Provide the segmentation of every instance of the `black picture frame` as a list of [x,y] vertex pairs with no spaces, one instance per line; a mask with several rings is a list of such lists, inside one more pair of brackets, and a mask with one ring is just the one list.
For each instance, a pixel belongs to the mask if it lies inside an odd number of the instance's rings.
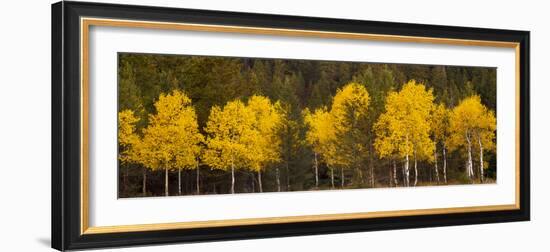
[[[59,250],[65,250],[165,243],[244,239],[383,230],[518,221],[528,221],[530,217],[530,126],[529,43],[530,35],[528,31],[503,30],[446,26],[306,17],[171,8],[93,3],[70,2],[66,1],[52,4],[52,164],[52,199],[51,204],[52,234],[52,247]],[[513,42],[519,43],[520,56],[519,79],[520,83],[519,94],[519,147],[520,167],[519,190],[520,198],[519,209],[509,210],[407,216],[324,221],[295,222],[289,223],[167,230],[107,233],[103,234],[81,234],[81,172],[79,168],[82,158],[80,150],[81,142],[80,77],[80,17],[94,17],[167,22],[175,22],[306,30],[408,36]]]

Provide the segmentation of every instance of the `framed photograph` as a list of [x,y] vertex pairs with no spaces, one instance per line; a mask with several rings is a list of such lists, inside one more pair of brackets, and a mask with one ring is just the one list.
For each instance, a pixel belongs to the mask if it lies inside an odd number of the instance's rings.
[[163,243],[257,238],[518,221],[527,221],[530,217],[529,31],[520,31],[243,13],[63,1],[52,5],[52,248],[64,250]]

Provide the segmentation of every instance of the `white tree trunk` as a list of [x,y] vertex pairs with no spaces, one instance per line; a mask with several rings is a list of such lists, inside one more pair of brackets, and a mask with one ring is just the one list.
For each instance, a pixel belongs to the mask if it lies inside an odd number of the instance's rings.
[[406,166],[404,161],[403,163],[402,170],[403,185],[404,187],[408,186],[406,184]]
[[178,168],[178,195],[181,195],[181,168]]
[[262,183],[261,170],[258,170],[258,180],[259,188],[259,192],[263,192]]
[[447,181],[447,175],[446,171],[447,169],[446,152],[446,147],[444,142],[443,145],[443,149],[442,147],[443,155],[443,172],[444,180],[445,184],[449,183]]
[[468,145],[467,147],[468,153],[467,169],[467,174],[471,182],[473,182],[473,167],[472,154],[471,137],[469,133],[466,133],[466,137]]
[[318,153],[314,152],[314,162],[315,178],[315,184],[317,188],[319,185],[318,167],[318,163],[317,154]]
[[168,168],[165,168],[165,196],[169,196],[168,180]]
[[200,193],[200,171],[199,164],[197,161],[196,168],[196,192],[198,196]]
[[396,166],[396,162],[395,159],[392,159],[393,163],[393,173],[394,185],[397,187],[398,184],[396,172],[397,170]]
[[279,167],[276,167],[276,180],[277,188],[278,192],[281,192],[280,177],[280,172]]
[[416,151],[415,149],[414,156],[414,163],[415,177],[414,186],[416,186],[418,181],[418,175],[417,162]]
[[234,164],[232,164],[231,167],[231,194],[234,194],[235,192],[235,187],[234,189],[235,181],[235,173]]
[[440,182],[438,167],[438,163],[437,148],[437,142],[434,142],[434,161],[435,167],[436,179],[438,186]]
[[481,139],[478,135],[478,142],[480,151],[479,156],[480,154],[480,178],[482,184],[484,181],[484,169],[483,152],[483,148],[481,140]]
[[409,182],[409,156],[407,153],[405,162],[404,166],[405,174],[405,186],[408,187],[409,187],[410,183]]

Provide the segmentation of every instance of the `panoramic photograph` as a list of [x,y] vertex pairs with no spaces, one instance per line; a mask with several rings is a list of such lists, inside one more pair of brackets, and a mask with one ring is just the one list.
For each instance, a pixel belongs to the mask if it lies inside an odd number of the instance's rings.
[[284,59],[129,53],[118,53],[118,198],[304,191],[486,184],[496,183],[496,67],[478,67]]

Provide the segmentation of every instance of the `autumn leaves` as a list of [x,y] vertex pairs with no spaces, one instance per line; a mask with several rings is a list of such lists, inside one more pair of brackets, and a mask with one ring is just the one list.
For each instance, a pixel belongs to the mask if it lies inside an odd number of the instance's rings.
[[272,104],[268,98],[256,95],[249,98],[246,104],[238,100],[229,102],[222,108],[215,106],[212,109],[205,130],[207,134],[206,146],[203,157],[203,162],[213,168],[229,171],[231,172],[231,187],[230,192],[235,194],[235,170],[245,168],[257,173],[258,177],[259,191],[262,192],[262,180],[261,178],[262,170],[266,168],[268,164],[278,162],[280,158],[279,150],[280,146],[280,140],[277,136],[277,131],[280,127],[284,113],[279,103]]
[[[278,161],[280,140],[277,136],[277,131],[282,122],[282,118],[285,112],[278,103],[273,104],[269,99],[262,96],[253,96],[248,99],[247,103],[237,100],[229,102],[223,107],[213,106],[205,130],[206,138],[200,133],[195,111],[191,104],[191,100],[182,92],[176,90],[169,94],[162,94],[155,104],[156,114],[149,116],[149,124],[141,133],[136,131],[136,124],[138,120],[130,109],[119,112],[119,141],[121,148],[119,158],[122,163],[136,163],[152,170],[164,170],[165,176],[165,196],[169,195],[168,181],[169,171],[178,170],[178,193],[181,194],[181,169],[196,169],[197,181],[196,185],[197,194],[200,194],[200,163],[205,164],[212,168],[231,171],[231,193],[235,193],[235,170],[245,168],[258,173],[259,188],[262,192],[261,177],[262,170],[270,163]],[[145,189],[145,174],[143,186]]]
[[[340,167],[340,180],[342,188],[345,183],[344,169],[352,170],[355,174],[353,177],[357,183],[362,183],[364,179],[365,175],[363,174],[364,166],[367,162],[368,130],[368,110],[370,102],[370,98],[368,92],[364,86],[356,83],[350,83],[338,91],[334,98],[330,109],[324,107],[317,109],[314,113],[310,113],[307,109],[304,112],[304,119],[309,129],[306,134],[306,140],[312,147],[315,153],[315,160],[318,154],[322,157],[322,161],[326,163],[331,173],[331,185],[334,189],[334,169]],[[318,159],[314,162],[316,173],[315,175],[318,179]]]
[[[366,165],[372,162],[370,158],[374,153],[366,147],[373,146],[377,156],[382,159],[388,159],[393,166],[390,170],[390,185],[416,186],[418,182],[419,167],[417,162],[424,161],[433,164],[436,183],[447,183],[447,150],[464,152],[467,158],[466,165],[467,176],[472,183],[474,179],[472,149],[477,146],[479,163],[479,180],[483,182],[485,164],[483,158],[485,150],[494,151],[495,145],[496,118],[493,111],[484,106],[476,95],[465,98],[453,109],[448,108],[443,104],[436,104],[432,90],[413,80],[403,85],[400,91],[390,91],[385,98],[384,112],[373,122],[369,115],[370,96],[364,86],[356,83],[350,83],[338,91],[330,108],[324,107],[318,108],[312,114],[307,108],[304,112],[304,120],[308,127],[306,140],[315,153],[314,160],[317,181],[317,167],[322,160],[330,170],[331,186],[335,187],[335,169],[340,168],[340,187],[345,187],[345,170],[353,172],[352,184],[366,184],[374,187],[374,173],[372,166],[365,170]],[[402,182],[398,181],[397,163],[402,164]],[[442,173],[440,177],[439,160],[442,160]],[[370,176],[365,176],[364,171],[368,171]],[[369,144],[374,138],[374,144]],[[438,158],[440,152],[443,158]]]
[[[472,159],[472,142],[474,138],[478,140],[480,167],[479,179],[483,182],[484,176],[483,149],[491,150],[495,148],[494,144],[496,125],[494,113],[481,104],[480,97],[475,95],[465,98],[454,109],[448,109],[442,104],[434,104],[434,98],[432,90],[427,90],[423,84],[419,84],[414,81],[410,81],[398,92],[390,92],[386,100],[385,111],[380,117],[374,126],[374,130],[376,134],[375,148],[380,156],[384,158],[403,160],[404,186],[410,186],[410,160],[414,162],[414,187],[418,182],[418,161],[423,160],[434,164],[435,175],[437,184],[441,182],[439,174],[438,161],[438,146],[441,146],[443,166],[443,182],[447,184],[447,148],[453,151],[466,149],[468,160],[466,170],[471,183],[474,178]],[[394,167],[394,178],[396,172]]]
[[[149,115],[149,124],[140,135],[135,129],[135,123],[138,121],[131,110],[126,110],[119,112],[119,142],[122,149],[119,152],[119,158],[121,162],[140,164],[152,170],[164,170],[165,176],[165,195],[169,196],[168,179],[169,171],[174,170],[178,170],[178,182],[179,186],[178,191],[181,195],[181,169],[197,169],[197,178],[199,175],[199,157],[204,139],[199,130],[195,111],[191,104],[191,100],[182,92],[176,90],[170,95],[161,94],[158,100],[155,104],[156,114]],[[143,193],[146,194],[146,171],[144,171],[143,189]],[[197,185],[197,193],[200,189],[198,183]]]
[[484,179],[484,167],[486,167],[483,157],[486,150],[491,151],[495,149],[495,141],[496,119],[494,113],[481,104],[479,96],[473,96],[465,99],[456,107],[450,112],[450,119],[449,130],[450,134],[449,141],[449,146],[452,151],[461,148],[466,148],[468,156],[466,167],[466,173],[471,181],[474,177],[472,151],[477,145],[479,152],[479,177],[482,183]]
[[425,86],[414,81],[410,81],[403,86],[400,92],[389,92],[386,100],[385,111],[380,117],[374,126],[377,137],[375,143],[375,148],[381,157],[387,158],[404,159],[404,186],[410,186],[410,161],[413,161],[414,166],[414,187],[418,182],[418,160],[424,160],[433,161],[435,145],[431,138],[432,125],[436,123],[431,117],[434,105],[434,97],[431,90],[426,90]]
[[[419,182],[419,169],[434,169],[437,183],[447,183],[447,151],[465,153],[465,173],[470,181],[474,181],[476,174],[483,183],[485,165],[483,158],[485,152],[494,150],[496,123],[495,114],[482,104],[479,97],[474,95],[464,99],[454,108],[448,108],[442,104],[436,104],[433,92],[421,83],[410,81],[397,90],[389,91],[380,102],[384,105],[383,112],[375,118],[370,114],[372,99],[365,85],[353,82],[338,89],[329,106],[324,106],[311,111],[307,108],[303,110],[301,120],[289,120],[289,108],[264,96],[253,95],[245,99],[236,99],[220,106],[213,106],[204,127],[200,129],[192,102],[183,92],[176,90],[168,94],[162,94],[154,104],[156,113],[149,116],[147,126],[137,131],[138,117],[130,110],[119,111],[119,161],[124,164],[137,164],[144,167],[143,180],[143,194],[145,195],[147,169],[164,171],[165,195],[169,196],[168,179],[170,171],[178,171],[178,191],[181,195],[181,169],[196,170],[196,193],[200,194],[200,167],[204,166],[231,174],[231,194],[239,190],[235,187],[236,171],[245,170],[256,174],[259,192],[263,192],[262,175],[268,169],[276,169],[275,176],[277,191],[281,191],[279,165],[282,161],[285,130],[295,124],[304,125],[304,135],[296,135],[296,142],[303,142],[313,150],[312,162],[316,188],[320,187],[319,169],[322,163],[330,172],[330,186],[335,189],[337,176],[340,187],[364,185],[375,187],[373,156],[390,161],[390,186],[416,186]],[[474,172],[474,155],[479,161],[479,172]],[[433,165],[419,168],[418,161]],[[397,176],[397,165],[402,166],[401,175]]]

